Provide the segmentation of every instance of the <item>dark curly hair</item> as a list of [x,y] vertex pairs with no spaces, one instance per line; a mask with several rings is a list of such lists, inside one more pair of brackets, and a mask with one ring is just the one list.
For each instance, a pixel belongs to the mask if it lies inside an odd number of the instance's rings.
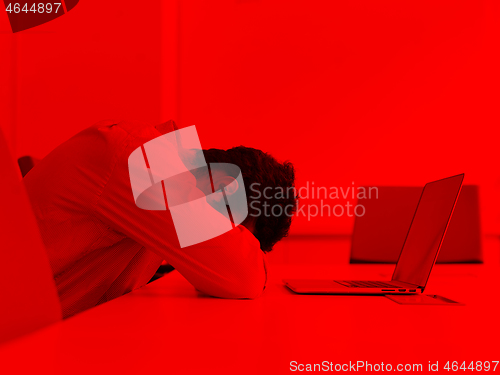
[[[231,163],[237,165],[241,170],[246,192],[249,208],[249,215],[242,224],[244,225],[254,220],[254,235],[260,241],[261,249],[265,252],[271,251],[277,242],[288,235],[291,222],[297,206],[297,197],[294,185],[295,177],[295,171],[293,165],[289,162],[280,163],[272,156],[258,149],[239,146],[227,150],[215,149],[202,150],[207,163]],[[275,209],[278,205],[280,209]]]

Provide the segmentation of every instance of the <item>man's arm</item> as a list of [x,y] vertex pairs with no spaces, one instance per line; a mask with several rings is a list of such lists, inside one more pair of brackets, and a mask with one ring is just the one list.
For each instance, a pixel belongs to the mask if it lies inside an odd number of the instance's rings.
[[[115,165],[95,207],[95,211],[100,220],[111,228],[129,237],[159,255],[174,267],[192,284],[199,290],[210,295],[225,298],[254,298],[261,294],[266,282],[265,256],[257,239],[243,226],[239,226],[222,235],[199,244],[181,248],[177,236],[171,214],[168,210],[158,211],[144,210],[136,206],[131,187],[128,168],[128,157],[136,148],[141,146],[145,140],[134,135],[129,135],[123,147],[117,156]],[[111,131],[125,131],[117,125]],[[162,195],[151,199],[163,199]]]

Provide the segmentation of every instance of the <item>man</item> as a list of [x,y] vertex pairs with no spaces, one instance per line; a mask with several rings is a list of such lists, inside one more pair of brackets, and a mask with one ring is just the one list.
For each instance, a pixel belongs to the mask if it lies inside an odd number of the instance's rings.
[[[181,248],[169,210],[143,210],[136,205],[132,191],[128,161],[130,154],[147,142],[178,129],[173,121],[156,126],[134,122],[103,121],[83,131],[58,147],[46,157],[23,179],[34,210],[48,254],[62,306],[63,316],[68,317],[147,284],[164,259],[173,266],[198,290],[212,296],[224,298],[256,298],[263,290],[267,279],[264,252],[270,251],[275,243],[288,234],[293,210],[281,210],[282,215],[249,215],[242,224],[221,235],[198,244]],[[280,187],[286,190],[294,185],[294,170],[290,163],[279,164],[275,159],[259,150],[238,147],[227,151],[214,149],[203,151],[207,163],[233,163],[241,169],[249,204],[255,201],[248,189],[253,183],[253,188]],[[295,207],[296,197],[269,198],[269,204]],[[212,177],[214,186],[224,182],[227,176],[214,170]]]

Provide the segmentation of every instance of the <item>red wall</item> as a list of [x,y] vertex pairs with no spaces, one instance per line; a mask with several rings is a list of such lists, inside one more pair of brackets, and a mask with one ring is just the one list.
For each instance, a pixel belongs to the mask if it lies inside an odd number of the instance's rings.
[[[497,153],[499,114],[498,108],[499,56],[498,1],[376,1],[334,2],[276,1],[186,1],[181,8],[180,119],[184,124],[199,124],[202,142],[224,148],[240,143],[261,148],[296,164],[300,185],[314,181],[317,186],[337,186],[389,184],[402,185],[422,185],[426,182],[462,172],[466,173],[465,184],[480,184],[484,227],[489,232],[500,233],[499,198],[500,178]],[[295,233],[348,232],[353,221],[345,218],[297,219]]]
[[[112,118],[140,119],[153,122],[160,122],[161,84],[161,18],[161,1],[149,1],[147,7],[138,6],[132,2],[84,0],[66,15],[43,25],[15,34],[0,34],[15,45],[15,70],[7,73],[14,78],[16,116],[15,120],[16,136],[15,148],[17,155],[28,154],[43,156],[59,144],[77,132],[103,119]],[[5,12],[0,12],[0,30],[10,30]]]
[[[0,15],[0,38],[2,78],[0,92],[0,120],[17,155],[30,154],[41,157],[76,132],[104,118],[140,119],[156,123],[173,117],[183,125],[196,124],[204,147],[229,147],[240,144],[260,148],[296,164],[299,186],[314,182],[316,186],[389,185],[415,185],[465,171],[467,184],[480,184],[484,228],[487,233],[500,233],[499,197],[500,175],[497,167],[499,60],[499,9],[496,1],[359,1],[353,2],[256,0],[167,2],[149,1],[145,7],[131,1],[108,1],[84,0],[68,14],[42,26],[13,35],[9,34],[6,14]],[[349,233],[352,218],[319,217],[309,221],[301,216],[294,225],[293,233]],[[319,202],[304,200],[304,204]]]

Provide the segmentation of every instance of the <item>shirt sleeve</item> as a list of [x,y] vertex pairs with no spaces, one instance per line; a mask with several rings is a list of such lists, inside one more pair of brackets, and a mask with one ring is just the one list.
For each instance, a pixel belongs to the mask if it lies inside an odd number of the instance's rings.
[[[128,167],[128,156],[147,140],[135,135],[129,134],[117,154],[108,179],[95,205],[95,211],[98,218],[110,228],[127,236],[163,258],[174,267],[197,289],[209,295],[224,298],[254,298],[260,295],[265,287],[267,278],[265,261],[265,255],[260,248],[260,243],[245,227],[240,225],[219,236],[198,244],[181,248],[170,211],[166,210],[144,210],[136,206],[131,186]],[[116,126],[105,131],[125,131]]]

